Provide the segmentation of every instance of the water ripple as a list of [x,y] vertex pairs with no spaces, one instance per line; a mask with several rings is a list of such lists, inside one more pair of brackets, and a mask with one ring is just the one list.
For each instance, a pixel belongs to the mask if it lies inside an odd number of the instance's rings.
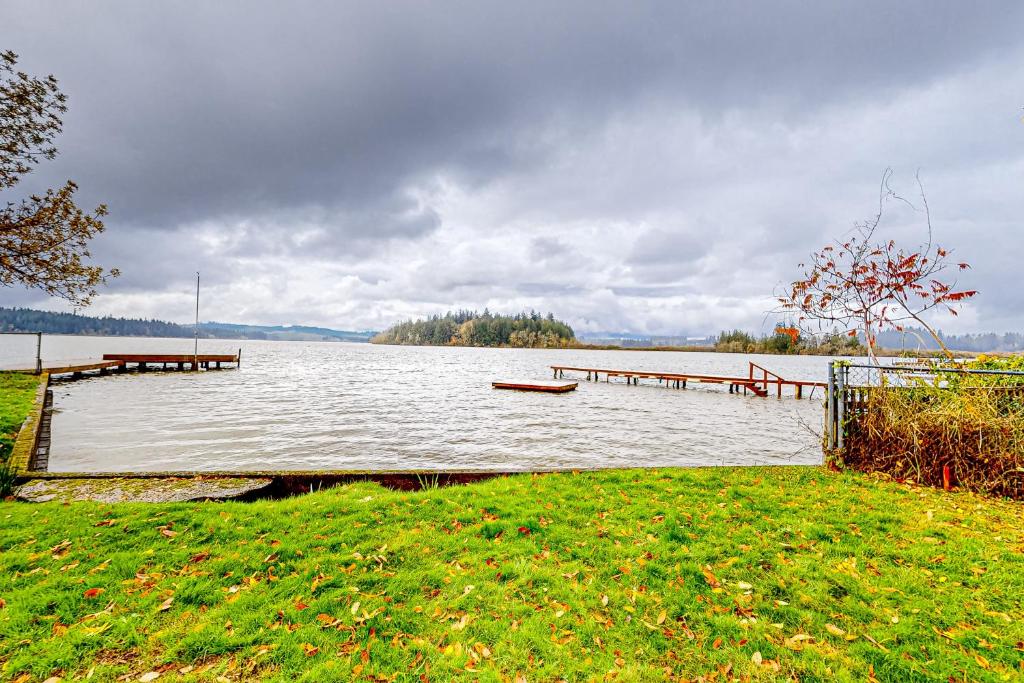
[[[241,341],[244,363],[239,371],[111,376],[56,384],[50,467],[56,471],[190,469],[194,470],[460,468],[503,470],[576,467],[818,463],[821,459],[816,436],[806,425],[818,429],[821,417],[820,390],[815,401],[775,400],[728,394],[723,386],[697,384],[686,390],[670,390],[654,382],[630,387],[621,382],[581,382],[577,391],[563,396],[491,390],[494,379],[550,379],[550,364],[746,375],[748,357],[729,354],[648,352],[387,347],[354,344]],[[182,340],[47,338],[52,353],[99,356],[103,352],[161,351],[182,353]],[[750,359],[791,378],[820,379],[826,370],[825,357],[754,357]]]

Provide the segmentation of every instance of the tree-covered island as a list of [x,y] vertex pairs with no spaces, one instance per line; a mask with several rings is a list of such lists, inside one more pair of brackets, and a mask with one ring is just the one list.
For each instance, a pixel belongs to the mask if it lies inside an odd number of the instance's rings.
[[371,342],[381,344],[412,345],[536,348],[564,348],[576,345],[575,333],[569,325],[554,318],[553,314],[542,315],[534,311],[513,315],[495,315],[485,309],[483,313],[461,310],[455,313],[449,312],[443,316],[435,315],[424,320],[400,322],[372,338]]

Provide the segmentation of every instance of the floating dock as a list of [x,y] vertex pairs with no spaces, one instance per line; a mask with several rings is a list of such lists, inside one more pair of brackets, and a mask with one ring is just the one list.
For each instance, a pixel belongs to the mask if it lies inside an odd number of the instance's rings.
[[499,389],[553,393],[566,393],[574,390],[578,387],[578,382],[536,381],[493,381],[492,388]]
[[760,397],[768,397],[772,388],[780,399],[783,395],[783,387],[792,387],[794,398],[801,399],[805,387],[826,387],[826,383],[803,380],[789,380],[750,361],[748,368],[748,377],[737,377],[701,374],[682,372],[665,372],[607,369],[550,365],[556,379],[563,378],[566,371],[586,373],[588,381],[600,381],[600,375],[604,375],[605,382],[610,381],[614,377],[623,377],[627,384],[639,385],[639,379],[656,379],[668,388],[686,389],[688,382],[695,383],[724,384],[728,386],[729,393],[749,392]]

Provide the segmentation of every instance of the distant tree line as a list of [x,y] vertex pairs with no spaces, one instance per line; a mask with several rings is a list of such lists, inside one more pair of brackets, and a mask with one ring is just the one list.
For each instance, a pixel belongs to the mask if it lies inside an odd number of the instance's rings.
[[[62,313],[22,308],[0,308],[0,332],[39,332],[50,334],[105,336],[192,338],[196,332],[192,325],[183,325],[159,320],[85,316],[74,313]],[[340,341],[367,342],[373,333],[332,330],[328,328],[296,326],[265,326],[204,322],[199,325],[199,338],[296,341]]]
[[857,337],[836,333],[817,336],[801,335],[795,342],[788,334],[776,334],[758,337],[739,330],[720,332],[713,349],[722,352],[806,355],[852,356],[865,354],[867,350]]
[[41,332],[49,334],[116,336],[191,337],[194,333],[193,328],[158,320],[116,318],[111,316],[97,317],[85,316],[72,313],[61,313],[19,308],[0,308],[0,332]]
[[[1024,333],[979,333],[955,335],[948,335],[939,330],[938,335],[951,350],[973,352],[1015,352],[1024,351]],[[903,331],[888,331],[879,335],[879,344],[885,348],[912,351],[922,348],[928,350],[938,349],[938,346],[925,329],[908,328]]]
[[485,309],[483,313],[464,310],[447,313],[443,316],[435,315],[423,320],[400,322],[371,339],[372,343],[406,345],[538,348],[563,348],[575,345],[575,334],[570,326],[558,320],[550,313],[545,316],[535,311],[513,315],[495,315]]

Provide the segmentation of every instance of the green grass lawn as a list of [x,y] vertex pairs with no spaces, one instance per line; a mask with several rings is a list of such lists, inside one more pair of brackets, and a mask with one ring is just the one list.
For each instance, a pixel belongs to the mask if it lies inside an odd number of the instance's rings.
[[10,445],[28,414],[32,408],[39,381],[39,376],[16,373],[0,372],[0,441]]
[[514,476],[463,486],[405,494],[364,482],[281,501],[212,504],[0,504],[0,677],[16,680],[66,679],[183,680],[576,680],[610,678],[626,681],[673,678],[843,680],[1020,680],[1024,673],[1024,505],[879,481],[868,476],[835,474],[818,469],[711,469]]

